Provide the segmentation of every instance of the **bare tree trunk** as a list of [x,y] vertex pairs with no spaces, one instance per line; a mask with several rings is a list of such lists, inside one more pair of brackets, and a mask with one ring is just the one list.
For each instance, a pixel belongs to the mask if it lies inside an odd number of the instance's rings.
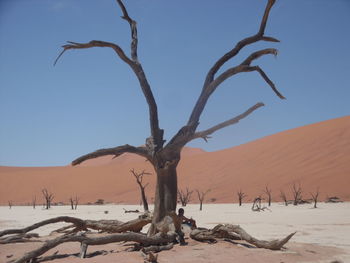
[[247,196],[244,192],[242,192],[241,188],[237,193],[238,198],[239,202],[239,206],[243,205],[242,204],[243,199]]
[[32,204],[34,210],[36,207],[36,197],[35,195],[32,199]]
[[284,202],[285,206],[288,206],[288,202],[287,197],[284,191],[280,190],[280,196]]
[[272,191],[267,185],[264,190],[264,193],[267,195],[268,199],[268,206],[271,206],[272,196]]
[[319,189],[318,187],[315,193],[310,193],[310,194],[312,197],[312,199],[314,203],[314,208],[317,208],[317,205],[319,193]]
[[68,200],[70,201],[71,209],[74,210],[74,202],[72,197]]
[[295,206],[299,204],[302,200],[302,190],[300,185],[300,183],[297,187],[296,184],[293,184],[292,188],[292,192],[294,200],[293,201],[293,205],[295,205]]
[[157,180],[155,198],[154,208],[153,223],[157,223],[161,221],[167,213],[172,211],[176,211],[177,199],[177,173],[176,169],[177,165],[177,161],[175,164],[169,164],[162,168],[156,168],[157,176]]
[[149,211],[149,209],[147,199],[145,192],[145,190],[146,189],[142,188],[139,190],[141,191],[141,195],[143,206],[145,212]]
[[202,211],[202,206],[204,199],[206,195],[210,190],[209,188],[208,190],[207,190],[204,192],[199,192],[199,190],[196,190],[197,194],[200,204],[200,211]]
[[43,190],[42,188],[42,193],[44,197],[46,204],[46,209],[49,209],[51,207],[51,203],[54,198],[54,195],[51,193],[45,188]]

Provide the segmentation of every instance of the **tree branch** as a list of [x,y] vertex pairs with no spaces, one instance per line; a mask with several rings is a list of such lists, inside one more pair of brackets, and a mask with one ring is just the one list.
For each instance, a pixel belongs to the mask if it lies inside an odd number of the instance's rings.
[[241,49],[248,45],[256,42],[262,40],[264,41],[279,42],[277,39],[270,37],[264,36],[266,26],[270,11],[276,0],[268,0],[262,20],[260,24],[259,31],[254,35],[246,38],[238,42],[235,47],[220,58],[217,61],[212,67],[207,74],[203,87],[202,91],[193,109],[189,119],[187,125],[194,126],[198,125],[199,119],[203,111],[207,101],[209,97],[212,93],[210,90],[210,85],[214,79],[215,75],[218,71],[225,63],[238,54]]
[[80,43],[69,41],[66,42],[70,44],[67,44],[62,46],[63,50],[62,51],[56,59],[54,63],[55,66],[56,64],[60,58],[67,50],[74,49],[83,49],[97,47],[108,47],[113,49],[123,61],[127,63],[128,65],[133,66],[133,61],[128,58],[127,56],[122,49],[122,48],[115,44],[114,43],[96,40],[93,40],[87,43]]
[[87,43],[78,43],[69,41],[67,45],[63,45],[63,50],[55,60],[54,65],[56,64],[59,59],[65,52],[70,49],[81,49],[95,47],[109,47],[113,49],[123,61],[127,63],[131,68],[134,72],[139,82],[141,88],[146,100],[149,107],[150,124],[151,132],[151,140],[152,144],[149,150],[152,150],[153,154],[163,147],[164,142],[163,139],[163,130],[159,128],[159,122],[158,117],[157,106],[151,89],[141,64],[139,63],[137,54],[137,50],[138,42],[136,21],[130,18],[124,5],[121,0],[117,0],[123,14],[122,18],[126,20],[130,24],[132,42],[131,40],[131,59],[125,54],[121,47],[113,43],[102,41],[94,40]]
[[118,146],[118,147],[102,149],[89,153],[78,158],[73,161],[72,164],[74,166],[79,164],[89,159],[91,159],[103,156],[110,155],[114,155],[114,159],[124,153],[132,153],[137,154],[151,161],[151,157],[145,147],[136,147],[126,144],[127,145]]
[[247,72],[252,71],[257,71],[262,77],[269,85],[275,93],[280,99],[286,99],[277,89],[275,85],[269,78],[263,70],[258,66],[247,67],[246,70]]
[[137,33],[137,26],[136,21],[135,21],[129,17],[128,13],[124,5],[121,0],[117,0],[118,3],[123,13],[123,14],[122,18],[128,22],[130,26],[131,34],[131,40],[132,38],[131,45],[131,57],[133,61],[138,62],[137,49],[138,40]]
[[197,132],[192,136],[191,140],[199,138],[203,138],[206,142],[209,135],[217,131],[218,130],[237,123],[241,120],[246,117],[257,109],[263,106],[264,106],[264,104],[260,102],[249,108],[248,110],[241,114],[233,118],[214,126],[208,129],[203,131]]
[[273,54],[271,55],[277,56],[278,52],[278,50],[274,48],[267,48],[269,49],[265,49],[257,51],[248,56],[241,64],[241,65],[245,65],[249,66],[253,60],[255,60],[259,58],[264,55]]

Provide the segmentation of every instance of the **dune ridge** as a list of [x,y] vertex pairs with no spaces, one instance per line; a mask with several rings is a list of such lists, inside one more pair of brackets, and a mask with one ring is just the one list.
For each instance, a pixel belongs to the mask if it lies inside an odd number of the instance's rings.
[[[310,198],[310,192],[315,192],[319,188],[321,201],[328,196],[337,196],[345,200],[350,200],[350,115],[289,130],[272,135],[238,146],[215,152],[208,152],[195,148],[185,148],[178,169],[178,176],[179,188],[186,188],[203,190],[212,189],[207,195],[206,202],[226,203],[231,202],[237,202],[236,192],[240,189],[249,196],[244,201],[249,201],[259,195],[263,195],[263,189],[267,186],[272,189],[273,201],[280,201],[280,190],[285,191],[288,197],[292,199],[291,188],[293,183],[302,185],[304,199]],[[0,204],[5,205],[10,199],[15,204],[21,204],[30,203],[35,195],[38,203],[42,202],[41,189],[46,188],[55,194],[54,202],[61,202],[68,203],[70,196],[78,196],[81,203],[94,202],[98,199],[103,199],[109,202],[136,204],[140,202],[139,190],[129,169],[144,170],[154,173],[150,164],[140,157],[132,154],[127,154],[114,159],[108,156],[88,161],[82,165],[74,167],[70,166],[54,167],[12,167],[0,166]],[[152,202],[155,184],[155,178],[154,174],[144,179],[150,183],[146,190],[149,201]],[[193,203],[198,200],[193,194]]]

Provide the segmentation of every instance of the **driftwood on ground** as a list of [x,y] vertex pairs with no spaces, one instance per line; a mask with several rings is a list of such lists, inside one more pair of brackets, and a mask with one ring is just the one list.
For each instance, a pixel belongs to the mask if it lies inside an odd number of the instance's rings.
[[[42,221],[22,229],[12,229],[0,231],[0,237],[7,235],[14,234],[24,234],[28,232],[43,226],[50,224],[61,222],[72,223],[70,227],[74,228],[72,232],[77,232],[90,229],[104,232],[113,233],[119,233],[128,231],[139,232],[141,231],[143,227],[151,222],[151,218],[147,215],[142,215],[138,218],[124,223],[120,221],[116,220],[98,220],[100,221],[92,220],[83,220],[78,218],[66,216],[57,217]],[[68,227],[65,227],[58,230],[70,228]]]
[[290,234],[286,237],[280,240],[275,240],[269,241],[261,240],[257,239],[250,235],[243,229],[239,225],[225,224],[220,224],[210,230],[206,229],[197,229],[193,230],[190,234],[191,238],[197,240],[197,241],[208,242],[212,243],[217,241],[217,239],[222,239],[222,238],[234,240],[243,240],[259,248],[263,248],[273,250],[280,250],[292,237],[296,232]]
[[[25,254],[23,257],[8,262],[15,263],[40,262],[67,257],[67,255],[59,255],[56,253],[50,256],[41,257],[43,254],[63,243],[70,242],[79,242],[81,245],[80,253],[74,254],[83,258],[88,256],[87,251],[88,246],[120,242],[135,242],[133,251],[139,250],[145,258],[145,262],[157,262],[157,257],[153,254],[164,250],[172,249],[174,244],[181,233],[179,232],[177,218],[175,212],[165,217],[157,226],[158,233],[150,236],[139,232],[145,225],[151,223],[151,219],[148,213],[134,220],[124,223],[117,220],[101,220],[97,221],[91,220],[84,220],[72,217],[57,217],[40,222],[25,228],[5,230],[0,232],[0,236],[5,236],[1,240],[8,238],[14,240],[18,237],[23,239],[26,235],[31,236],[27,232],[48,224],[60,222],[67,222],[73,224],[67,227],[61,228],[55,232],[61,232],[71,228],[76,231],[70,231],[69,233],[47,241],[38,248]],[[193,239],[202,242],[214,243],[221,239],[228,240],[242,240],[256,247],[274,250],[280,250],[289,240],[295,233],[293,233],[280,240],[265,241],[254,238],[245,231],[239,225],[223,224],[219,224],[212,229],[198,228],[191,231],[190,236]],[[97,230],[100,233],[93,233],[88,229]],[[114,234],[101,234],[100,231],[112,233]],[[9,238],[5,235],[12,235]]]
[[122,233],[112,234],[101,236],[95,237],[91,237],[87,235],[74,234],[72,235],[65,235],[46,242],[40,247],[32,251],[27,253],[22,257],[18,259],[10,262],[17,263],[24,263],[36,258],[42,255],[46,252],[55,247],[63,243],[70,242],[78,242],[82,244],[82,249],[80,254],[81,258],[86,252],[87,246],[92,245],[102,245],[110,243],[130,241],[137,242],[145,246],[158,245],[172,242],[175,237],[175,233],[173,233],[166,235],[160,233],[150,237],[144,234],[140,233],[129,232],[127,233]]

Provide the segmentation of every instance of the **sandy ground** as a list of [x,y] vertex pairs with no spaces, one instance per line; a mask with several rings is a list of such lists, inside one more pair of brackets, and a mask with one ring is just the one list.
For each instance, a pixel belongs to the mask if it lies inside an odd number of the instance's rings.
[[[266,239],[281,238],[292,232],[297,231],[297,233],[287,245],[286,251],[270,251],[262,249],[254,249],[222,241],[213,245],[204,244],[188,239],[189,245],[184,247],[176,246],[171,250],[160,253],[158,262],[233,262],[262,262],[290,263],[295,262],[331,262],[335,260],[341,260],[341,262],[350,262],[350,202],[335,204],[320,203],[318,209],[313,209],[311,205],[291,206],[286,207],[281,204],[273,203],[270,211],[256,212],[250,211],[251,204],[243,204],[241,208],[235,204],[203,204],[203,211],[199,211],[199,205],[188,205],[185,209],[185,215],[196,219],[198,226],[211,228],[220,223],[240,224],[246,231],[257,238]],[[24,227],[42,220],[58,216],[67,215],[87,219],[117,219],[123,221],[134,219],[137,215],[132,213],[124,213],[123,208],[132,210],[137,209],[141,210],[141,206],[123,205],[106,205],[102,206],[79,206],[75,212],[67,206],[58,206],[46,211],[40,207],[34,209],[30,207],[0,207],[0,230]],[[105,262],[114,260],[120,262],[143,262],[139,252],[124,252],[125,246],[113,244],[103,246],[89,247],[88,253],[96,251],[105,250],[109,252],[107,255],[94,257],[84,260],[74,257],[52,261],[55,262]],[[40,245],[40,243],[27,243],[25,244],[16,244],[0,245],[0,262],[6,262],[10,259],[16,258]],[[79,252],[79,244],[72,243],[59,246],[47,253],[51,254],[55,252],[73,254]],[[64,224],[55,224],[32,231],[42,235],[46,235]]]

